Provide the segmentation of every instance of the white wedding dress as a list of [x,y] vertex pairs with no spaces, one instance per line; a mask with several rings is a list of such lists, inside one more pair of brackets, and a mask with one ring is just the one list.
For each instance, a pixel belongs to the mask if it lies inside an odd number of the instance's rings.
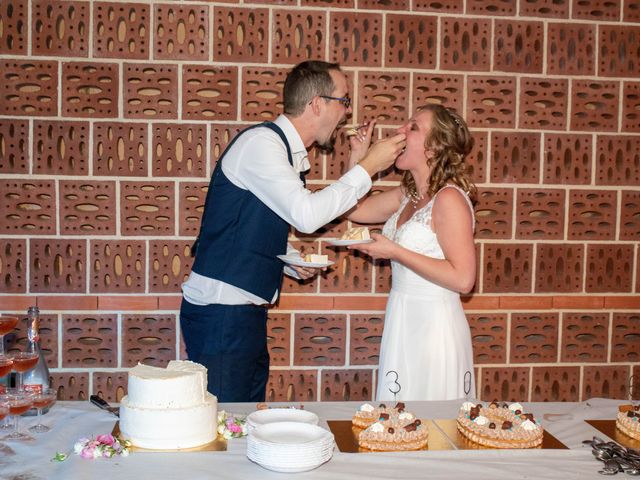
[[[392,288],[388,299],[380,355],[377,395],[377,400],[445,400],[463,398],[468,393],[474,398],[475,392],[472,345],[470,331],[460,300],[459,294],[430,282],[399,263],[392,261]],[[400,213],[406,206],[408,198],[403,200],[398,211],[389,218],[383,227],[383,234],[404,247],[430,257],[443,259],[444,255],[431,226],[431,213],[436,194],[427,205],[415,211],[412,217],[397,229],[397,221]],[[448,185],[443,188],[455,188],[462,192],[472,209],[466,194],[456,186]]]

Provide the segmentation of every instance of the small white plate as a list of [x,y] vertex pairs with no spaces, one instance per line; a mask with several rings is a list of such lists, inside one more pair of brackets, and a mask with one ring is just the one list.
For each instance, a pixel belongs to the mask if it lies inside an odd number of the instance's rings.
[[329,266],[334,264],[333,260],[326,263],[305,262],[304,259],[299,256],[295,255],[278,255],[277,257],[285,263],[290,265],[303,267],[320,268]]
[[255,441],[271,444],[279,444],[283,447],[287,445],[295,447],[299,447],[307,443],[312,443],[315,445],[321,445],[329,438],[334,438],[331,433],[316,425],[306,423],[290,422],[276,422],[257,426],[250,434]]
[[288,408],[270,408],[272,409],[257,410],[248,415],[246,420],[251,425],[257,426],[277,422],[295,422],[306,423],[314,425],[318,424],[319,418],[315,413],[304,410]]
[[328,245],[339,246],[345,246],[370,243],[374,241],[373,239],[359,240],[344,240],[339,239],[335,240],[327,240]]

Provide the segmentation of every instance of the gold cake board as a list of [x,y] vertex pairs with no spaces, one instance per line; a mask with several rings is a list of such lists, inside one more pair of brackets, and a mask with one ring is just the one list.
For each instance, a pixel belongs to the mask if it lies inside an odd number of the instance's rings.
[[[428,444],[419,450],[441,451],[446,450],[462,450],[495,449],[495,448],[483,446],[472,442],[458,432],[456,419],[435,419],[433,420],[422,420],[422,424],[429,430]],[[363,453],[374,451],[359,447],[357,437],[363,429],[353,426],[351,420],[328,420],[327,423],[335,438],[339,451],[347,453]],[[544,431],[542,445],[535,448],[550,449],[567,449],[567,447],[548,432]]]
[[[160,453],[173,452],[171,453],[193,452],[216,451],[227,451],[227,440],[223,437],[217,435],[216,439],[209,443],[196,447],[181,449],[150,449],[139,447],[132,445],[130,448],[131,452],[139,452]],[[116,437],[120,435],[119,422],[117,420],[112,431],[112,435]]]
[[640,441],[628,436],[616,428],[616,420],[584,420],[589,424],[616,442],[625,447],[636,449],[640,449]]

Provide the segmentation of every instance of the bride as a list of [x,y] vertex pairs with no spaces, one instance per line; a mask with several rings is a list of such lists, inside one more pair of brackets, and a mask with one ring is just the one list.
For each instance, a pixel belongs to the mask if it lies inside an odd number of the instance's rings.
[[465,122],[454,110],[438,105],[426,105],[397,130],[406,135],[406,150],[396,159],[395,166],[405,172],[401,185],[391,190],[367,197],[352,210],[348,218],[357,223],[385,223],[382,235],[371,234],[375,242],[350,246],[375,258],[390,259],[392,267],[392,286],[387,305],[380,355],[377,400],[444,400],[460,398],[468,394],[475,396],[472,347],[470,331],[460,300],[460,293],[468,293],[474,285],[476,272],[476,258],[473,236],[475,221],[471,198],[475,193],[475,187],[468,176],[465,160],[473,145],[473,140]]

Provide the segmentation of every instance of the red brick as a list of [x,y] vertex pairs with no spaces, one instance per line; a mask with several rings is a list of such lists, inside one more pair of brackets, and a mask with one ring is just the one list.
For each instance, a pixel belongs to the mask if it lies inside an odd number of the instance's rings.
[[627,399],[627,389],[630,373],[630,367],[619,365],[612,366],[598,365],[592,366],[585,366],[584,369],[582,391],[582,401],[596,397],[618,399]]
[[373,387],[372,382],[373,374],[373,370],[334,370],[328,369],[322,371],[321,401],[345,401],[356,400],[361,401],[373,399]]
[[71,117],[96,118],[113,118],[118,116],[119,65],[115,63],[81,62],[62,63],[62,114]]
[[102,295],[98,297],[98,308],[101,310],[122,311],[143,310],[154,310],[158,309],[158,297],[147,295],[143,296],[131,295],[121,295],[117,296],[113,295]]
[[493,70],[498,71],[532,73],[542,73],[542,66],[544,42],[544,27],[542,22],[532,21],[517,21],[496,19],[493,36],[494,44],[494,61]]
[[334,296],[322,295],[324,296],[316,295],[311,295],[307,296],[299,295],[284,295],[280,297],[277,306],[277,310],[325,310],[332,309],[334,304]]
[[271,370],[269,373],[269,379],[266,388],[266,400],[269,402],[283,401],[290,402],[309,402],[318,400],[317,385],[317,378],[318,372],[315,370]]
[[325,43],[317,40],[324,37],[328,12],[324,11],[292,9],[273,9],[272,58],[274,63],[296,64],[309,58],[325,58]]
[[88,48],[90,15],[90,5],[85,2],[77,1],[45,0],[37,0],[32,2],[32,40],[33,55],[88,57]]
[[94,36],[93,57],[140,59],[149,59],[149,30],[150,16],[149,5],[135,3],[95,2],[93,13]]
[[536,402],[575,402],[579,401],[580,367],[572,367],[563,366],[559,367],[532,367],[532,384],[531,401]]
[[75,311],[94,310],[98,308],[98,297],[85,295],[79,296],[72,296],[68,295],[60,296],[45,296],[39,295],[37,298],[37,305],[42,310],[66,311],[71,310]]
[[0,154],[0,173],[28,173],[30,160],[29,153],[29,143],[28,139],[29,125],[28,121],[24,120],[10,119],[0,120],[0,144],[4,146]]
[[346,324],[346,316],[338,314],[296,314],[294,321],[294,365],[301,366],[340,366],[345,364],[346,358],[346,341],[347,337]]
[[609,330],[609,314],[596,312],[582,312],[570,313],[568,312],[563,314],[563,326],[561,352],[561,362],[602,362],[607,362]]
[[[3,81],[0,85],[0,115],[29,116],[58,116],[58,62],[50,61],[37,61],[30,59],[2,59],[0,63],[0,69],[3,73]],[[31,85],[29,89],[21,88],[24,84]]]
[[329,35],[331,39],[329,57],[344,66],[373,67],[378,67],[382,66],[381,57],[383,34],[382,13],[351,12],[334,11],[330,14]]
[[[510,363],[555,363],[558,359],[558,331],[559,321],[558,314],[538,312],[530,313],[513,313],[511,321],[510,356]],[[542,308],[539,304],[538,309]]]
[[480,377],[478,383],[479,398],[485,401],[526,401],[529,397],[529,383],[530,369],[527,367],[500,367],[498,368],[482,368]]
[[154,59],[159,60],[163,59],[174,60],[209,60],[209,8],[205,5],[193,5],[157,4],[154,7],[154,25],[155,29],[154,36]]
[[23,55],[27,53],[27,38],[28,0],[6,0],[0,10],[0,22],[3,26],[2,32],[0,32],[0,54],[17,55]]
[[590,190],[569,190],[568,240],[613,240],[615,236],[617,203],[617,193],[613,191],[588,189]]

